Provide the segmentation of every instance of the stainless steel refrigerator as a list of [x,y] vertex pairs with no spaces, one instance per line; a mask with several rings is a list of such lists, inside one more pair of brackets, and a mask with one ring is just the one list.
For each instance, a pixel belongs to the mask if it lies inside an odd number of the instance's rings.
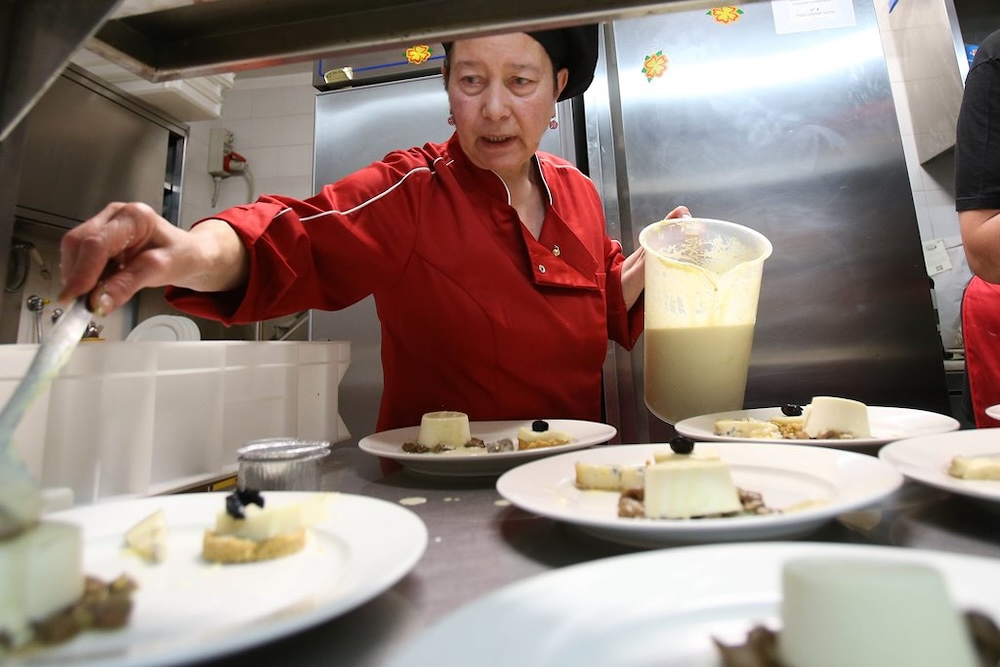
[[[542,148],[576,161],[595,181],[605,203],[609,233],[631,251],[642,228],[683,202],[698,216],[731,220],[761,231],[774,243],[774,253],[765,266],[745,407],[801,403],[820,393],[851,397],[873,404],[950,412],[943,360],[886,64],[871,0],[774,1],[724,7],[709,5],[602,25],[602,50],[595,82],[575,107],[560,102],[560,130],[547,136]],[[389,68],[368,64],[356,69],[381,74],[379,82],[317,95],[314,180],[317,188],[393,149],[448,138],[447,101],[439,75],[386,81]],[[353,359],[340,387],[340,409],[354,442],[374,431],[382,385],[378,323],[371,298],[341,312],[311,312],[310,339],[350,339]],[[605,366],[606,420],[618,428],[620,442],[663,441],[674,431],[647,411],[643,391],[643,340],[630,353],[610,343]],[[833,11],[827,18],[789,15],[789,9]]]
[[[354,86],[319,93],[316,98],[315,121],[314,190],[382,157],[392,150],[443,141],[451,136],[454,128],[447,123],[449,107],[440,73],[411,77],[412,70],[396,67],[401,78],[385,80],[387,67],[379,65],[377,55],[368,57],[364,65],[352,69],[362,74],[353,80]],[[356,304],[337,312],[313,310],[309,316],[309,340],[349,340],[351,344],[351,362],[338,388],[339,411],[350,434],[348,441],[354,443],[375,431],[382,386],[382,370],[380,354],[380,330],[373,298],[369,297]],[[546,132],[541,148],[575,162],[575,148],[572,113],[569,101],[557,104],[558,130]],[[392,66],[393,54],[385,54],[384,63]],[[373,78],[366,79],[363,72],[370,72]]]
[[[870,404],[920,408],[945,413],[950,412],[943,358],[884,53],[871,0],[777,1],[722,7],[716,4],[645,18],[616,21],[605,26],[597,81],[584,96],[589,169],[603,196],[610,232],[631,251],[642,228],[682,202],[697,216],[734,221],[760,231],[773,242],[774,253],[765,263],[745,408],[808,402],[812,396],[825,394],[855,398]],[[643,344],[630,353],[611,348],[605,370],[609,418],[626,442],[659,441],[673,430],[648,413],[643,394]]]

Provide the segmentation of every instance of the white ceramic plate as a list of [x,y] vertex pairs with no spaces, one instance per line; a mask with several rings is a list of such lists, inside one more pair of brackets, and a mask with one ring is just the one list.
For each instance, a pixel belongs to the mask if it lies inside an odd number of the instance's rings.
[[[52,519],[72,521],[84,528],[84,572],[109,580],[125,572],[138,581],[130,623],[121,630],[109,632],[85,632],[66,644],[21,657],[7,657],[5,667],[35,665],[140,666],[173,665],[202,660],[279,638],[345,613],[383,592],[408,573],[424,552],[428,534],[422,521],[411,511],[387,501],[345,494],[333,494],[328,518],[315,526],[306,548],[297,554],[266,562],[225,566],[207,563],[200,558],[202,535],[224,504],[225,492],[152,497],[88,506],[48,515]],[[123,548],[124,531],[159,508],[165,512],[169,532],[168,555],[162,564],[149,565]],[[265,501],[275,504],[298,500],[311,494],[291,492],[265,492]]]
[[201,340],[201,334],[200,330],[195,322],[187,317],[175,316],[178,323],[182,328],[185,336],[182,340],[194,341]]
[[134,342],[170,342],[200,340],[200,331],[195,322],[185,317],[166,315],[157,315],[140,322],[128,335],[125,341]]
[[906,439],[886,445],[879,453],[878,457],[892,465],[908,478],[982,502],[987,508],[1000,511],[1000,481],[982,480],[963,480],[950,476],[947,471],[953,456],[1000,456],[1000,428],[965,430],[943,434]]
[[[550,429],[566,432],[573,436],[574,441],[565,445],[529,450],[493,453],[419,454],[403,452],[402,445],[406,442],[415,440],[419,432],[419,426],[401,428],[373,434],[362,439],[358,446],[367,453],[391,459],[418,473],[439,476],[477,476],[498,475],[511,468],[526,462],[607,442],[617,434],[617,428],[606,424],[579,420],[548,419]],[[522,427],[530,428],[532,420],[516,421],[487,421],[470,423],[471,434],[488,442],[511,437],[516,443],[518,430]]]
[[618,492],[579,490],[575,485],[575,462],[635,465],[652,460],[655,451],[670,451],[667,444],[611,446],[551,457],[520,466],[504,474],[497,481],[498,492],[513,504],[529,512],[568,523],[594,536],[632,546],[657,547],[683,543],[771,539],[804,535],[839,515],[877,502],[900,486],[904,478],[893,467],[869,455],[830,449],[791,445],[741,442],[709,444],[731,468],[734,482],[742,488],[762,493],[766,505],[780,510],[804,503],[808,506],[786,514],[681,520],[621,518],[617,515]]
[[985,413],[990,417],[994,419],[1000,420],[1000,404],[996,405],[993,405],[986,408]]
[[745,419],[750,418],[765,421],[782,415],[780,407],[764,408],[717,413],[685,419],[675,424],[675,430],[680,434],[696,440],[705,441],[734,442],[738,441],[769,442],[829,447],[876,447],[895,440],[922,435],[958,430],[960,426],[958,421],[948,416],[928,411],[907,408],[867,406],[872,437],[852,439],[764,439],[721,436],[714,433],[714,422],[719,419]]
[[554,665],[581,667],[718,667],[721,663],[712,637],[729,644],[741,643],[752,626],[761,623],[777,628],[781,593],[781,569],[791,559],[801,557],[861,558],[933,566],[943,574],[956,609],[978,609],[996,619],[1000,618],[1000,559],[880,546],[782,542],[751,544],[711,545],[628,554],[563,568],[509,585],[450,614],[392,655],[386,667],[464,667],[471,664],[480,667],[548,667]]

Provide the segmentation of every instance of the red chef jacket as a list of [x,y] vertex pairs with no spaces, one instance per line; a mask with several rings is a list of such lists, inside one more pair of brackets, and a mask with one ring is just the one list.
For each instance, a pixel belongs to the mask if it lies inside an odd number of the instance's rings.
[[977,428],[999,427],[1000,422],[986,415],[985,410],[990,406],[1000,404],[1000,310],[1000,285],[987,282],[974,275],[963,293],[961,312],[963,337],[965,345],[967,379],[975,421]]
[[597,421],[601,418],[601,373],[609,338],[631,350],[643,328],[642,299],[627,313],[621,289],[622,246],[607,236],[602,206],[593,183],[568,162],[543,152],[535,156],[549,201],[539,240],[534,239],[521,223],[502,180],[494,173],[472,165],[454,135],[448,142],[395,152],[302,201],[266,194],[253,204],[232,208],[215,216],[233,225],[251,255],[249,284],[237,293],[203,294],[176,288],[167,289],[167,298],[182,311],[231,323],[250,323],[308,309],[339,310],[373,293],[381,325],[384,386],[377,430],[419,425],[423,413],[439,410],[463,410],[474,421],[538,418],[573,418]]

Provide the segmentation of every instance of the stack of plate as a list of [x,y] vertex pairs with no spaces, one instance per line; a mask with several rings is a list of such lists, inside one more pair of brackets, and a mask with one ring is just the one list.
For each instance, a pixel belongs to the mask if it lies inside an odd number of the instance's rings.
[[126,341],[139,342],[160,341],[164,342],[187,341],[197,341],[201,339],[200,330],[194,321],[186,317],[166,315],[157,315],[145,320],[135,327],[126,337]]

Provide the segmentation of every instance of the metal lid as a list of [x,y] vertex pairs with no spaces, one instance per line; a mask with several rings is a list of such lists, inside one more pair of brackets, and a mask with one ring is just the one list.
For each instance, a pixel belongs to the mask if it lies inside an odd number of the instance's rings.
[[330,454],[328,441],[305,441],[292,438],[271,438],[251,441],[237,450],[238,461],[264,461],[297,460],[321,458]]

